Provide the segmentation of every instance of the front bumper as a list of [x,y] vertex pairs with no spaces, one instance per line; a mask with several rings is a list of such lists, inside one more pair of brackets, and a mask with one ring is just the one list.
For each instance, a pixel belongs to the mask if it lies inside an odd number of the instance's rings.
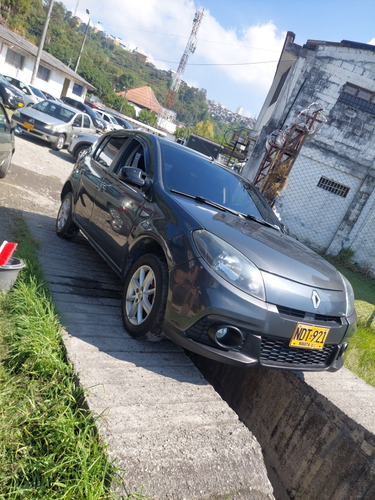
[[24,102],[18,98],[14,96],[9,96],[7,102],[8,106],[12,109],[18,109],[23,107],[24,106]]
[[[52,144],[56,143],[57,139],[61,132],[57,132],[47,129],[43,124],[35,123],[31,123],[24,117],[19,117],[13,115],[12,120],[15,125],[17,125],[19,129],[23,132],[39,138],[43,140]],[[34,127],[31,129],[30,127]]]
[[[242,366],[259,364],[266,367],[308,371],[339,370],[343,364],[342,358],[347,346],[346,340],[355,329],[355,314],[350,318],[317,314],[285,307],[285,305],[267,303],[246,294],[220,278],[197,259],[184,266],[175,268],[170,272],[169,291],[165,317],[164,332],[166,336],[184,348],[218,361]],[[301,323],[307,323],[331,329],[322,350],[291,347],[289,343],[296,326]],[[228,347],[217,342],[212,332],[224,327],[236,333],[236,342]],[[307,286],[306,294],[311,302],[311,289]]]

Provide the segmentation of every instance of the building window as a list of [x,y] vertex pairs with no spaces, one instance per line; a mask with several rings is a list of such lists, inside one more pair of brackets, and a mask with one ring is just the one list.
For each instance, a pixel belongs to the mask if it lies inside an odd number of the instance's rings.
[[22,70],[24,67],[25,61],[25,57],[22,55],[9,48],[8,49],[6,55],[5,61],[16,68]]
[[371,114],[375,115],[375,92],[370,91],[368,90],[349,83],[346,83],[343,88],[338,100],[338,101],[348,105],[349,106],[354,109],[367,112]]
[[39,65],[37,76],[38,78],[43,80],[47,82],[49,81],[51,73],[51,70],[41,65]]
[[82,96],[83,86],[76,83],[74,83],[72,92],[74,92],[72,93],[78,96]]
[[348,193],[350,188],[346,186],[329,179],[325,177],[321,177],[317,185],[317,187],[321,188],[334,194],[344,198],[346,197]]

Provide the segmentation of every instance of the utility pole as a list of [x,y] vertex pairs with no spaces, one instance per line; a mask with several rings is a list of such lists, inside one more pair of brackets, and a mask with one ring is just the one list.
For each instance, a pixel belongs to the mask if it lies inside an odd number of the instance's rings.
[[49,8],[48,9],[47,16],[45,21],[41,38],[39,45],[36,59],[30,83],[33,84],[38,71],[42,52],[43,50],[45,39],[51,14],[54,1],[55,0],[50,0]]
[[[88,32],[90,24],[90,17],[89,17],[84,36],[79,54],[75,65],[74,70],[76,72],[78,68],[80,60],[84,47]],[[86,12],[89,16],[90,14],[90,13],[88,9],[86,9]]]

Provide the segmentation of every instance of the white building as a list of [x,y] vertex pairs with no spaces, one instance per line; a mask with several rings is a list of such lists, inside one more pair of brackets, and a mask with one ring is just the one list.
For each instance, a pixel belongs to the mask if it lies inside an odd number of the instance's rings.
[[[42,90],[44,90],[57,97],[68,96],[83,101],[88,90],[94,90],[95,88],[75,72],[49,53],[42,51],[41,58],[37,75],[34,81],[34,86]],[[0,25],[0,73],[14,77],[28,84],[30,83],[38,50],[38,48],[25,39],[8,29]]]
[[273,82],[252,133],[255,145],[248,162],[243,170],[243,174],[254,181],[267,152],[267,139],[272,132],[286,129],[296,122],[299,113],[315,103],[322,107],[326,121],[315,136],[304,142],[287,178],[287,184],[275,200],[275,207],[292,234],[315,249],[335,255],[344,247],[354,251],[353,261],[375,273],[375,53],[375,46],[343,40],[339,43],[309,40],[303,47],[294,43],[294,33],[288,32]]

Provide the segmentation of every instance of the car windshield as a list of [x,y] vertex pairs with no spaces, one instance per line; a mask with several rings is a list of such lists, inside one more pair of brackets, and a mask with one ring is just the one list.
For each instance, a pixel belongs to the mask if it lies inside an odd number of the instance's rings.
[[45,98],[45,97],[41,91],[35,87],[30,85],[30,87],[35,95],[43,99]]
[[240,176],[234,172],[202,156],[191,154],[172,145],[161,144],[162,155],[163,181],[168,189],[182,193],[192,197],[198,197],[198,201],[209,201],[233,211],[252,216],[280,228],[280,223],[270,207],[248,180]]
[[5,84],[8,85],[9,85],[9,81],[8,80],[4,78],[4,76],[0,74],[0,82]]
[[45,100],[34,105],[32,108],[38,110],[66,123],[72,120],[76,113],[54,102],[50,102]]

